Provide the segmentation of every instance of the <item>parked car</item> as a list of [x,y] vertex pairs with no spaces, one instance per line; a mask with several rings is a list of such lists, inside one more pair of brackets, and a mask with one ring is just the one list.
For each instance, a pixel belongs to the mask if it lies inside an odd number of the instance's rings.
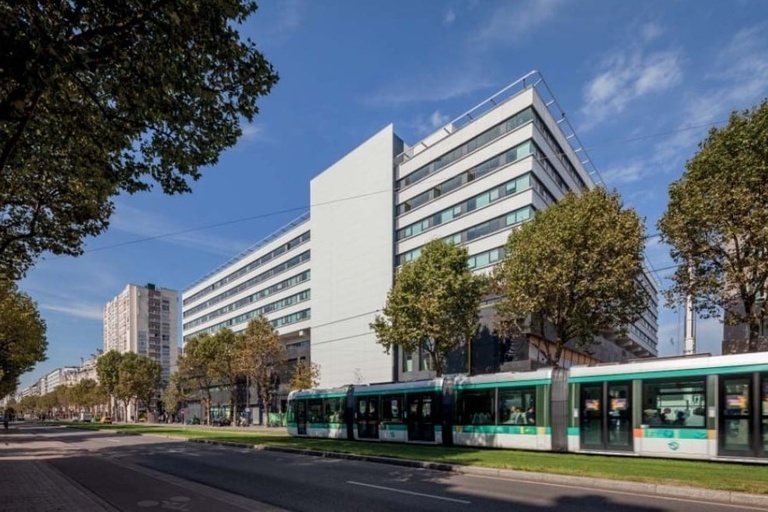
[[108,416],[105,416],[101,418],[100,423],[103,424],[112,424],[113,422],[112,418]]
[[232,421],[225,417],[220,417],[222,418],[216,418],[212,421],[212,425],[215,426],[230,426]]
[[186,419],[185,423],[191,425],[198,425],[201,423],[199,418],[195,416],[192,417],[187,419]]

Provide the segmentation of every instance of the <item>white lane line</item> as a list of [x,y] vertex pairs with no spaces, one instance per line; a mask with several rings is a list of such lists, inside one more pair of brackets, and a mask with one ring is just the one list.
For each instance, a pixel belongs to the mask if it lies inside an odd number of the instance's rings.
[[120,443],[120,441],[115,439],[106,439],[106,441],[114,443]]
[[348,484],[355,485],[383,490],[405,494],[435,499],[464,504],[469,504],[472,502],[464,500],[449,498],[441,496],[427,494],[416,492],[393,488],[375,485],[352,481],[347,481]]

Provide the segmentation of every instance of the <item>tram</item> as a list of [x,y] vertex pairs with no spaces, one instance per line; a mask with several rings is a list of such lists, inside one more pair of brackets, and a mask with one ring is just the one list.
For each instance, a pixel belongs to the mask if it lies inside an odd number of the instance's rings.
[[288,403],[288,433],[293,436],[550,451],[768,463],[768,352],[720,356],[701,355],[641,360],[626,363],[469,376],[461,375],[422,381],[367,385],[351,385],[329,390],[301,390],[290,393]]

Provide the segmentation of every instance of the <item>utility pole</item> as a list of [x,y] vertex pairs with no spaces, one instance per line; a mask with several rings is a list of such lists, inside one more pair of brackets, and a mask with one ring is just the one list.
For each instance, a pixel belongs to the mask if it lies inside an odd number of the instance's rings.
[[684,346],[683,355],[693,355],[696,351],[695,328],[695,313],[693,307],[693,297],[689,294],[686,299],[685,318],[684,323],[685,329]]

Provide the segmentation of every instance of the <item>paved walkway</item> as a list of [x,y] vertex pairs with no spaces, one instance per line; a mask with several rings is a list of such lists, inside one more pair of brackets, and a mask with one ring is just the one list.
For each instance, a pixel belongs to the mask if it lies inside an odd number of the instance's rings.
[[89,512],[115,511],[115,509],[102,501],[97,497],[66,477],[46,462],[47,458],[61,457],[62,450],[61,443],[42,441],[32,435],[12,426],[8,431],[0,431],[0,511],[7,512],[27,511],[32,512],[74,511]]

